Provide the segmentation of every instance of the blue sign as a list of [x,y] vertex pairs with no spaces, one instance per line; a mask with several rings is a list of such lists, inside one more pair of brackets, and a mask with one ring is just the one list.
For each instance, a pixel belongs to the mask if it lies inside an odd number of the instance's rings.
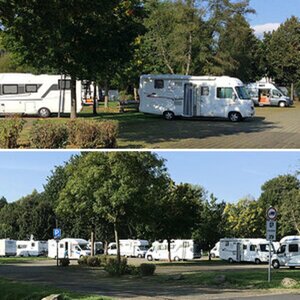
[[54,230],[53,228],[53,233],[54,239],[58,239],[61,238],[61,229],[57,228],[55,228]]

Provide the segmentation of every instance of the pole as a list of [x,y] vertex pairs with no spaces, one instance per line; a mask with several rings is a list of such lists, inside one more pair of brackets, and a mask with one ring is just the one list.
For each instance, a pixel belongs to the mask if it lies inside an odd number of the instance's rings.
[[56,254],[57,262],[57,268],[59,266],[59,262],[58,253],[58,246],[59,240],[56,240],[57,245],[56,250],[56,252],[57,256]]
[[268,274],[268,281],[270,284],[271,280],[271,241],[269,241],[269,259]]

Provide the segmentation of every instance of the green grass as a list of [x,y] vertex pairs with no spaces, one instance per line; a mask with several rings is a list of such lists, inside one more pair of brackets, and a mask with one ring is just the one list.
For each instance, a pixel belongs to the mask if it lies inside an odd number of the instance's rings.
[[84,295],[73,293],[68,292],[46,286],[37,285],[33,284],[27,284],[9,280],[4,279],[0,279],[0,285],[1,297],[0,295],[1,300],[39,300],[43,298],[52,294],[61,294],[64,300],[71,300],[75,299],[86,300],[108,300],[112,298]]
[[0,265],[3,264],[27,263],[34,261],[41,260],[46,260],[50,258],[44,257],[0,257]]

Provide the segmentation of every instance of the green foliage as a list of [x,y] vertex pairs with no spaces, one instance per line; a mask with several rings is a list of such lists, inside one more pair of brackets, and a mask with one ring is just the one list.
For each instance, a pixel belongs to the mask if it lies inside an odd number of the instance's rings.
[[22,130],[24,126],[25,122],[24,120],[18,117],[10,117],[0,121],[0,148],[1,148],[9,149],[18,148],[18,139]]
[[105,267],[104,268],[107,273],[111,276],[120,276],[126,274],[127,266],[127,260],[126,258],[122,258],[120,261],[116,258],[109,258],[106,263]]
[[63,267],[68,267],[70,264],[70,260],[67,258],[63,258],[59,260],[59,265]]
[[142,263],[144,264],[141,264],[139,268],[140,268],[140,272],[141,276],[153,276],[156,269],[156,265],[152,264]]
[[125,274],[136,276],[140,276],[141,274],[140,267],[139,267],[132,265],[127,265]]
[[76,148],[85,149],[111,148],[116,148],[117,144],[118,125],[114,122],[108,121],[101,122],[88,120],[75,120],[68,123],[69,140],[69,144]]
[[82,257],[77,260],[79,261],[77,261],[79,265],[81,265],[86,266],[87,264],[87,263],[89,256],[82,256]]
[[100,267],[101,265],[101,258],[98,256],[90,256],[88,257],[86,262],[88,266],[93,267]]
[[54,149],[65,148],[67,144],[68,136],[68,129],[66,125],[62,123],[56,123],[49,120],[37,120],[33,125],[30,132],[30,140],[32,148],[43,149]]

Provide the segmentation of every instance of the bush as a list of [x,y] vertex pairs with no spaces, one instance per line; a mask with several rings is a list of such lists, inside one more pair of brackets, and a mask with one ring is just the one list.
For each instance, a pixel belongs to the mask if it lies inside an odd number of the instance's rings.
[[25,122],[24,120],[18,117],[10,117],[0,121],[0,148],[10,149],[19,147],[17,142],[21,132],[24,126]]
[[153,276],[156,269],[156,266],[153,264],[148,264],[144,263],[140,265],[140,272],[141,276]]
[[129,275],[140,276],[141,272],[140,274],[140,268],[133,265],[127,265],[126,271],[125,273]]
[[34,148],[41,149],[52,149],[65,148],[67,144],[68,138],[68,129],[66,125],[62,123],[56,123],[52,121],[46,120],[39,120],[34,123],[29,135],[30,135],[30,140],[31,144]]
[[101,266],[105,267],[105,266],[110,258],[112,257],[108,255],[106,255],[102,254],[104,255],[99,255],[100,260],[101,262]]
[[127,266],[127,259],[122,257],[120,262],[118,262],[117,258],[109,258],[106,263],[105,267],[103,268],[112,276],[120,276],[126,274]]
[[109,121],[102,122],[90,120],[73,120],[68,123],[69,133],[69,144],[77,148],[84,149],[110,148],[115,148],[117,145],[117,139],[118,128],[117,123]]
[[87,257],[87,265],[91,267],[100,267],[101,265],[101,260],[99,256],[91,256]]
[[62,258],[61,260],[60,258],[59,264],[60,262],[60,266],[65,267],[69,266],[70,262],[71,261],[67,258]]
[[81,265],[87,265],[87,262],[88,256],[84,256],[78,259],[78,264]]

